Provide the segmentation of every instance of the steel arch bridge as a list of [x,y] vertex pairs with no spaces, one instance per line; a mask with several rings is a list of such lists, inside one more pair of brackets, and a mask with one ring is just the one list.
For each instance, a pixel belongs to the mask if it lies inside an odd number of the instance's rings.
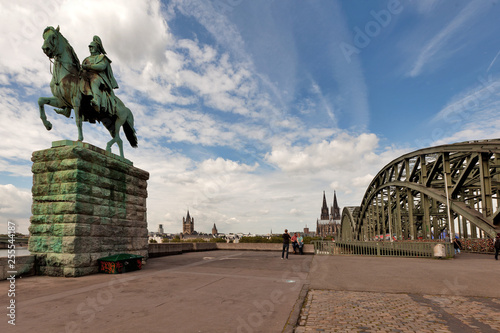
[[373,240],[388,236],[397,239],[439,239],[444,233],[467,238],[475,238],[494,237],[500,230],[500,139],[466,142],[427,148],[408,153],[390,162],[377,174],[368,187],[359,207],[345,207],[342,212],[340,240]]

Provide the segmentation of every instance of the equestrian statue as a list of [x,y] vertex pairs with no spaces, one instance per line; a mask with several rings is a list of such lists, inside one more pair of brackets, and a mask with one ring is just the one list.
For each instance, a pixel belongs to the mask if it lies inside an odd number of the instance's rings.
[[51,130],[52,124],[47,119],[44,108],[45,103],[54,107],[56,112],[69,118],[73,108],[78,132],[78,141],[83,141],[82,122],[87,121],[91,123],[100,122],[107,128],[112,138],[107,144],[106,151],[111,152],[111,146],[117,142],[122,159],[124,157],[123,150],[123,143],[120,137],[120,130],[122,126],[127,139],[132,147],[136,148],[138,143],[134,126],[133,114],[113,92],[118,86],[110,66],[111,60],[107,57],[101,39],[95,35],[89,45],[90,54],[81,65],[77,56],[72,47],[66,39],[60,32],[59,28],[47,27],[42,34],[44,41],[42,49],[53,63],[52,77],[50,86],[53,97],[40,97],[38,101],[40,117],[47,130]]

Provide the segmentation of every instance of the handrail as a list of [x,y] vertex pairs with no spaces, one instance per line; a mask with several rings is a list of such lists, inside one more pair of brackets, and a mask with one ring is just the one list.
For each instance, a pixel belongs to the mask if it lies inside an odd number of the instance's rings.
[[[453,244],[442,242],[406,242],[360,241],[339,241],[335,242],[329,241],[321,241],[317,240],[312,242],[314,244],[315,254],[338,255],[354,255],[377,256],[412,257],[425,257],[429,258],[436,257],[444,257],[449,258],[454,257],[454,251]],[[439,245],[439,249],[435,247]]]

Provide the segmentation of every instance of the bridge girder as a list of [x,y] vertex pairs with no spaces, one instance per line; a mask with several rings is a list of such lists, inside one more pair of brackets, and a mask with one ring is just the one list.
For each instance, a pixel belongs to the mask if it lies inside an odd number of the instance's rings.
[[399,238],[412,239],[418,236],[425,238],[437,237],[445,228],[452,234],[456,234],[455,227],[466,237],[476,237],[476,227],[486,235],[494,237],[500,230],[500,139],[493,140],[466,142],[427,148],[406,154],[392,161],[379,171],[368,187],[359,208],[350,207],[342,213],[341,239],[372,239],[378,235],[392,234]]

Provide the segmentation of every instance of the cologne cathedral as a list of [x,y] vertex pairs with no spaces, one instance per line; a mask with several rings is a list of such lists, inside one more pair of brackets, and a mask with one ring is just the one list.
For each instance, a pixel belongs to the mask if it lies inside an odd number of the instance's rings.
[[330,212],[327,204],[325,192],[323,194],[323,204],[321,210],[321,217],[317,220],[316,229],[316,236],[323,237],[330,237],[335,238],[339,233],[341,225],[341,220],[340,209],[338,205],[337,200],[336,193],[334,192],[333,204],[330,209]]

